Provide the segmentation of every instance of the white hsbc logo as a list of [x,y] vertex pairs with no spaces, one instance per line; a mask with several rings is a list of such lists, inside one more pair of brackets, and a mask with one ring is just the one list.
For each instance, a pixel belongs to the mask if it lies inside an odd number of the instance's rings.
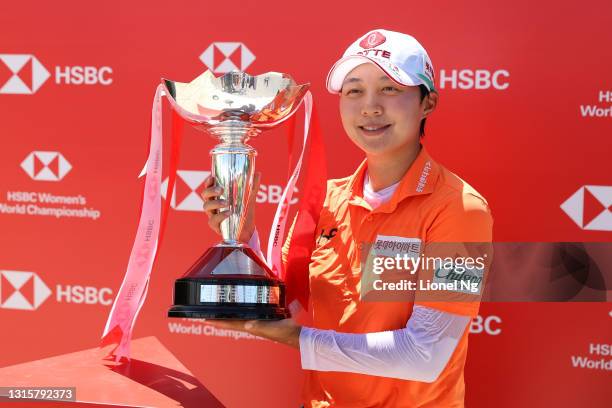
[[[170,205],[174,210],[185,211],[203,212],[203,201],[200,194],[204,188],[204,182],[211,173],[210,171],[190,170],[177,170],[177,175],[173,193]],[[256,204],[266,203],[275,204],[279,202],[282,196],[283,191],[283,187],[279,185],[270,185],[260,184],[259,190],[256,196]],[[168,177],[161,183],[161,193],[163,198],[166,199],[168,186]],[[295,196],[290,202],[291,206],[299,201]],[[294,195],[298,195],[298,191],[297,186],[294,190]]]
[[[211,173],[208,171],[182,170],[177,170],[177,175],[173,193],[170,205],[174,209],[182,211],[196,211],[203,212],[203,200],[197,191],[203,188],[203,184],[205,180]],[[161,192],[164,199],[166,198],[168,186],[168,178],[166,178],[161,185]]]
[[585,230],[608,231],[612,231],[612,186],[601,186],[587,185],[580,188],[561,205],[561,209],[581,228]]
[[40,62],[36,57],[30,54],[0,54],[0,61],[11,71],[12,75],[0,88],[0,94],[33,94],[43,85],[50,76],[49,72]]
[[210,45],[199,57],[202,62],[214,73],[222,74],[232,71],[243,71],[255,60],[255,56],[243,43],[237,42],[215,42]]
[[[10,71],[11,75],[4,83],[0,85],[0,94],[34,94],[52,75],[35,56],[31,54],[0,54],[0,73],[3,69],[3,65]],[[112,84],[112,68],[107,66],[96,67],[92,66],[56,66],[54,70],[55,84],[72,85],[108,85]]]
[[72,166],[64,157],[61,153],[49,151],[33,151],[23,161],[21,164],[22,169],[34,180],[45,181],[60,181],[71,170]]
[[0,273],[0,308],[24,310],[35,310],[51,295],[51,291],[41,279],[33,272],[1,270]]
[[[20,310],[35,310],[45,301],[53,294],[51,290],[35,272],[18,271],[0,270],[0,308]],[[99,288],[91,286],[75,285],[66,285],[58,284],[56,287],[56,301],[59,303],[67,303],[111,306],[113,299],[113,291],[109,288]]]

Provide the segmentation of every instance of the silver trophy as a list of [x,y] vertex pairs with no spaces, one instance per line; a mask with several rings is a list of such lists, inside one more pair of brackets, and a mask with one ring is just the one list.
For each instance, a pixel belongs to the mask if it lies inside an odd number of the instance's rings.
[[310,84],[297,85],[291,77],[285,74],[271,72],[253,77],[243,72],[231,72],[216,78],[210,71],[206,71],[188,84],[162,79],[169,101],[180,116],[197,128],[217,138],[220,142],[211,150],[212,162],[212,173],[216,184],[224,189],[223,197],[229,204],[229,217],[221,223],[222,242],[208,249],[183,276],[175,281],[173,306],[167,314],[171,317],[218,319],[254,319],[269,320],[286,318],[290,315],[285,304],[285,285],[247,244],[238,241],[247,214],[255,167],[256,150],[246,143],[249,139],[257,136],[263,131],[278,125],[295,113],[308,89]]

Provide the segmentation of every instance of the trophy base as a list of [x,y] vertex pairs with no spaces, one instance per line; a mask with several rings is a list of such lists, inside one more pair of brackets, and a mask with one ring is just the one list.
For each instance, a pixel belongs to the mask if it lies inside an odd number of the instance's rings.
[[187,272],[183,277],[176,280],[174,290],[174,304],[168,312],[168,317],[231,320],[278,320],[291,317],[285,306],[285,287],[283,282],[275,276],[266,264],[247,246],[237,246],[219,245],[209,249]]
[[168,317],[205,319],[214,320],[279,320],[289,318],[290,314],[283,308],[239,305],[233,306],[225,304],[219,304],[208,306],[201,305],[187,306],[174,306],[168,312]]

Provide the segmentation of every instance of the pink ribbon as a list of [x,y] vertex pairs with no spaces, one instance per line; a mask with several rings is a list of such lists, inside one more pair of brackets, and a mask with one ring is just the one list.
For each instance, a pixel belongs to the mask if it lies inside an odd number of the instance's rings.
[[284,277],[281,254],[285,236],[287,217],[291,200],[295,190],[295,185],[299,177],[308,140],[313,104],[311,92],[309,91],[304,95],[303,103],[305,108],[303,142],[301,153],[282,195],[276,210],[269,235],[267,253],[267,262],[271,267],[273,272],[279,277]]
[[135,321],[146,297],[151,272],[159,244],[161,220],[161,208],[162,148],[162,105],[163,85],[157,87],[153,103],[151,117],[151,131],[149,153],[145,167],[146,175],[141,212],[136,236],[129,259],[126,273],[109,315],[102,338],[101,346],[117,343],[117,347],[109,353],[117,361],[124,357],[129,358],[130,352],[130,342]]

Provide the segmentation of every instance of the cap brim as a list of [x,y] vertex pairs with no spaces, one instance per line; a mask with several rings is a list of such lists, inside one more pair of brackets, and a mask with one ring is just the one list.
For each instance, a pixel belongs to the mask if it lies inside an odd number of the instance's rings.
[[407,86],[415,86],[423,84],[429,88],[429,85],[417,77],[414,77],[402,71],[390,63],[388,68],[375,59],[366,56],[356,55],[351,55],[342,58],[336,62],[329,72],[327,78],[326,85],[329,92],[335,94],[340,93],[344,81],[349,72],[358,66],[367,63],[373,63],[386,73],[389,77],[400,85]]

